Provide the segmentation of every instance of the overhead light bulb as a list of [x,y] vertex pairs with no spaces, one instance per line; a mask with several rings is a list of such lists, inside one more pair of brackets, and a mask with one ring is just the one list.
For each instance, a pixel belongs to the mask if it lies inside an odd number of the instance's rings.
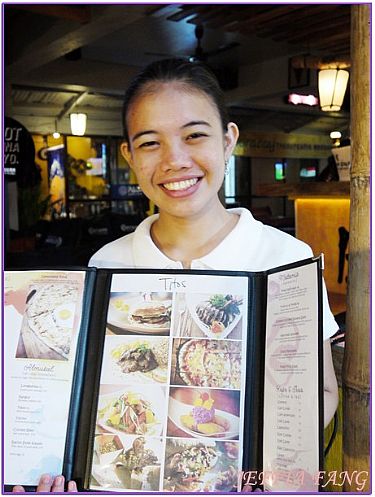
[[341,136],[341,132],[337,131],[332,131],[330,134],[330,138],[333,139],[340,139],[342,135]]
[[333,145],[336,147],[340,146],[341,132],[337,131],[333,131],[330,133],[330,137],[333,142]]

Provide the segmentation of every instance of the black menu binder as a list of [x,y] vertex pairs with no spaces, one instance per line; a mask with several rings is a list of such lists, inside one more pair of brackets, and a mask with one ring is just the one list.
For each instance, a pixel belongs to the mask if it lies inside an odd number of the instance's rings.
[[3,482],[7,491],[16,483],[34,489],[41,473],[61,474],[77,482],[80,491],[141,492],[239,492],[258,486],[271,491],[313,491],[318,489],[318,473],[323,464],[322,270],[321,258],[313,258],[261,272],[193,270],[99,269],[92,268],[30,269],[5,271],[3,372],[4,465]]

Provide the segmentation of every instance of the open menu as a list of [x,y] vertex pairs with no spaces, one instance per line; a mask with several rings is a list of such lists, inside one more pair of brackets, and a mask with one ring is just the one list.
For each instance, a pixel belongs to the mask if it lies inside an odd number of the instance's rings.
[[76,480],[80,490],[119,492],[240,492],[259,487],[269,491],[314,491],[318,489],[316,475],[322,467],[322,364],[321,259],[315,258],[263,272],[245,272],[178,270],[72,269],[7,271],[5,275],[4,338],[4,485],[35,486],[41,473],[64,474],[66,478]]

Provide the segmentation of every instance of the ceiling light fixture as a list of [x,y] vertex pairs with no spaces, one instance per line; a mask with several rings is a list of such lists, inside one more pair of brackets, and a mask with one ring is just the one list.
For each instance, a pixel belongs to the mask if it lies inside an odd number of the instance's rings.
[[87,114],[81,113],[71,113],[70,116],[70,122],[72,135],[78,136],[82,136],[85,134],[86,128],[87,118]]
[[322,111],[340,111],[344,98],[349,76],[349,72],[342,69],[324,69],[319,71],[318,76],[318,83],[320,106]]
[[55,119],[55,131],[53,133],[53,138],[56,139],[60,138],[61,135],[60,134],[57,130],[57,119]]

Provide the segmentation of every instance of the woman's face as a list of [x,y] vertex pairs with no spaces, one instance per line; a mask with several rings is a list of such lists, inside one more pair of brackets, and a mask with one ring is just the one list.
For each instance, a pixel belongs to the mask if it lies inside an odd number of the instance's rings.
[[229,123],[227,132],[224,134],[218,112],[210,98],[200,91],[177,82],[159,84],[149,92],[139,96],[130,107],[127,118],[129,137],[129,144],[123,143],[122,148],[123,155],[136,174],[139,184],[145,195],[159,207],[160,212],[179,217],[189,217],[198,215],[211,207],[216,208],[219,202],[217,193],[222,185],[225,159],[229,159],[238,137],[238,129],[234,123]]

